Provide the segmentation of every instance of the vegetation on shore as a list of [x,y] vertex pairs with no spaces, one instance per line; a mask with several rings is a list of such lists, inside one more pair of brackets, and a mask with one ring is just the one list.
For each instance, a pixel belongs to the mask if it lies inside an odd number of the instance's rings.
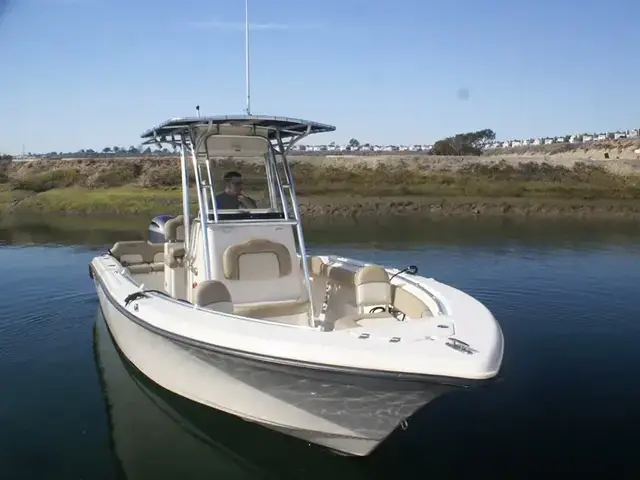
[[496,135],[494,131],[490,129],[484,129],[479,131],[455,135],[435,142],[430,151],[431,155],[448,156],[478,156],[482,155],[483,151],[487,144],[495,139]]
[[[567,213],[640,215],[640,177],[616,175],[598,166],[576,163],[573,167],[531,162],[514,165],[503,161],[491,163],[466,163],[455,168],[421,169],[393,161],[374,166],[328,166],[318,162],[294,162],[293,171],[303,211],[309,215],[338,214],[348,215],[369,213],[379,215],[402,213],[456,214],[461,213],[522,213],[526,214]],[[0,164],[0,212],[140,214],[180,212],[181,199],[179,162],[175,159],[137,159],[17,162]],[[231,169],[239,171],[249,180],[250,194],[258,198],[265,196],[263,167],[257,164],[220,161],[217,170],[220,174]]]

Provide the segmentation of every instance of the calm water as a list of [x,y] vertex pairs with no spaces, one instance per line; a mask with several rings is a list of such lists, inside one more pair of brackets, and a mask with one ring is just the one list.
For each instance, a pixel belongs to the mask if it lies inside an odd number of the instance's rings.
[[490,388],[455,393],[439,398],[410,421],[407,431],[400,430],[367,459],[341,457],[194,404],[159,389],[121,360],[105,330],[87,268],[90,258],[117,239],[142,238],[147,220],[90,222],[84,219],[23,221],[19,224],[0,224],[0,350],[0,479],[69,479],[366,478],[476,478],[487,473],[492,478],[524,478],[546,473],[606,473],[609,478],[640,478],[640,458],[640,225],[534,222],[515,224],[482,220],[427,222],[407,221],[381,225],[310,224],[308,238],[314,252],[332,252],[394,265],[417,264],[421,272],[466,290],[484,302],[501,322],[506,340],[503,380]]

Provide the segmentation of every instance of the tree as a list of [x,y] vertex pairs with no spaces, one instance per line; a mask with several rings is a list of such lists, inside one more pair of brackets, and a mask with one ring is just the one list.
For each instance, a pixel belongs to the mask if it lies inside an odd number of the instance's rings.
[[102,152],[105,153],[109,153],[111,152],[111,148],[110,147],[107,147],[103,148]]
[[349,146],[352,148],[357,148],[360,146],[360,142],[356,139],[355,138],[351,138],[348,143],[348,147]]
[[460,134],[440,140],[434,143],[431,149],[431,155],[454,156],[462,156],[469,155],[478,156],[482,154],[482,150],[492,141],[495,140],[496,135],[494,131],[490,129],[484,129],[479,131]]

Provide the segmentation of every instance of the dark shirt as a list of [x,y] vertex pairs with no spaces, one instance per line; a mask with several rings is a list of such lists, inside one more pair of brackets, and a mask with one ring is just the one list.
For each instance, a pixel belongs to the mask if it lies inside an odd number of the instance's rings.
[[245,208],[243,204],[239,200],[236,196],[223,192],[215,196],[216,205],[217,209],[236,209]]
[[245,203],[241,202],[236,196],[229,194],[225,192],[221,192],[221,193],[215,196],[216,206],[218,210],[229,209],[247,209],[256,208],[257,206],[255,201],[249,197],[243,197]]

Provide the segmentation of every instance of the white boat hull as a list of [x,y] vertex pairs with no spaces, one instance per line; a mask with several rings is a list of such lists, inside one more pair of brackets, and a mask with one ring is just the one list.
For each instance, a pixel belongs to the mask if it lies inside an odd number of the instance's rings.
[[159,385],[181,396],[286,434],[346,454],[361,456],[369,454],[389,435],[419,409],[440,395],[455,387],[444,384],[368,378],[337,372],[318,371],[302,367],[273,365],[261,361],[242,358],[184,344],[156,333],[131,320],[110,298],[98,281],[96,283],[100,305],[109,329],[121,351],[142,373]]

